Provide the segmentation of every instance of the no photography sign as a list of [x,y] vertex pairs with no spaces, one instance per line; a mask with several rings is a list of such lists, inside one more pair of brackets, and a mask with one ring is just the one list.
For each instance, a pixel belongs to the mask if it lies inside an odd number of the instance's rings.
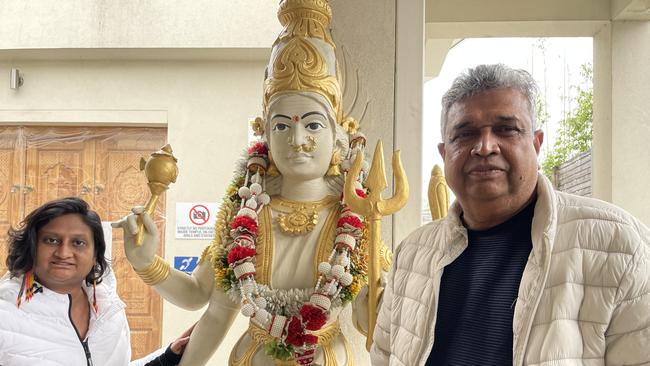
[[176,204],[176,239],[212,240],[214,236],[215,217],[217,208],[217,203],[194,203],[180,202]]
[[202,226],[208,223],[210,216],[210,210],[204,205],[200,204],[196,204],[190,208],[189,215],[190,220],[193,224],[198,226]]

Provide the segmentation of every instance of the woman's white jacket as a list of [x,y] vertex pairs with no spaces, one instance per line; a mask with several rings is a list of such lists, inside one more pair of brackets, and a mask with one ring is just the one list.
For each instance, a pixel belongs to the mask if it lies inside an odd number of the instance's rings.
[[[70,319],[70,295],[56,293],[42,286],[38,286],[32,299],[28,302],[23,301],[19,309],[17,305],[17,298],[23,277],[10,278],[8,272],[0,281],[0,366],[62,366],[87,366],[85,350]],[[142,360],[131,362],[130,334],[125,312],[125,305],[117,296],[114,275],[109,271],[101,284],[97,285],[96,296],[99,307],[97,314],[92,310],[86,339],[94,366],[111,366],[142,365],[148,360],[155,357],[155,353]],[[92,287],[85,290],[92,304]]]

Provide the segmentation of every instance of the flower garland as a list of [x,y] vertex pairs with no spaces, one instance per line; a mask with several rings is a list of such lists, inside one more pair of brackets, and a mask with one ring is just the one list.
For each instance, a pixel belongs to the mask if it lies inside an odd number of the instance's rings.
[[[232,297],[237,297],[241,304],[241,312],[275,339],[266,345],[267,354],[278,359],[287,360],[293,357],[299,365],[312,365],[318,338],[310,333],[321,329],[328,321],[330,309],[352,301],[367,280],[364,249],[366,229],[362,217],[354,213],[341,201],[342,210],[336,226],[336,234],[333,249],[326,262],[321,262],[318,267],[319,275],[315,289],[270,290],[267,286],[257,284],[255,267],[256,243],[259,227],[258,214],[264,206],[270,203],[270,197],[265,191],[264,173],[269,165],[267,145],[263,142],[256,142],[248,149],[245,163],[241,165],[228,188],[217,220],[215,238],[211,251],[216,283]],[[365,198],[366,193],[361,183],[357,182],[357,194]]]

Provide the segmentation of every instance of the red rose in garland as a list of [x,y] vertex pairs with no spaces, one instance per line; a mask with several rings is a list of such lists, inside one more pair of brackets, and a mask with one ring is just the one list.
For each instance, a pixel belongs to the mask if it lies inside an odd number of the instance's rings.
[[249,147],[248,152],[249,155],[261,155],[265,156],[268,155],[268,149],[265,143],[257,143]]
[[324,326],[327,321],[327,316],[323,310],[309,304],[305,304],[301,307],[300,312],[302,318],[306,325],[306,329],[313,331],[319,330]]
[[363,228],[363,224],[361,220],[358,217],[354,216],[347,216],[340,218],[337,223],[337,227],[344,227],[345,223],[351,226],[356,228],[361,229]]
[[234,219],[231,223],[230,228],[235,230],[241,227],[242,228],[250,233],[255,235],[257,234],[258,226],[257,221],[247,216],[239,216]]
[[285,338],[285,342],[290,345],[298,347],[302,347],[305,343],[304,338],[304,330],[301,321],[296,317],[292,317],[287,329],[287,335]]
[[228,264],[231,265],[242,260],[250,257],[254,257],[256,254],[256,249],[239,246],[234,246],[230,251],[227,258],[228,260]]
[[309,345],[314,345],[318,343],[318,337],[310,334],[305,334],[303,338],[305,343]]

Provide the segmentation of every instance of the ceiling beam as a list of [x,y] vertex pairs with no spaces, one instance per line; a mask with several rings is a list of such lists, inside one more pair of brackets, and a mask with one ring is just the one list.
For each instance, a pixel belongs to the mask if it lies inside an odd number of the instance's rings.
[[542,21],[581,21],[610,20],[612,4],[608,0],[477,0],[426,0],[425,18],[427,23],[447,22],[481,22]]

